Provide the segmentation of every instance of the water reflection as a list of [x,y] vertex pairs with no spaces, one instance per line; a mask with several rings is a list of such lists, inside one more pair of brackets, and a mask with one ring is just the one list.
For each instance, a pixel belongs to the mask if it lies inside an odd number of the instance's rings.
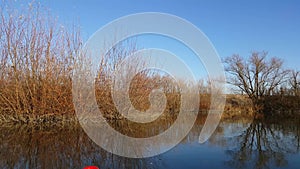
[[45,126],[42,128],[36,128],[33,126],[15,126],[13,127],[10,126],[6,127],[1,127],[0,148],[0,168],[76,168],[82,168],[85,166],[93,164],[101,167],[102,168],[156,168],[159,163],[159,158],[147,159],[131,159],[115,156],[101,149],[88,138],[79,126],[67,126],[63,127],[51,126]]
[[[198,138],[205,119],[201,119],[196,121],[195,125],[187,137],[174,149],[164,154],[155,157],[142,159],[133,159],[121,157],[108,153],[92,142],[78,125],[56,126],[45,126],[41,127],[31,126],[4,126],[0,127],[0,168],[82,168],[88,165],[94,165],[98,166],[102,169],[141,168],[179,168],[188,164],[193,168],[209,167],[204,161],[208,158],[210,149],[217,150],[212,153],[210,158],[215,161],[217,168],[272,168],[276,167],[285,168],[300,167],[291,160],[290,156],[300,157],[299,153],[300,149],[300,120],[288,121],[271,120],[265,121],[233,121],[221,123],[217,130],[208,142],[204,144],[198,144]],[[138,137],[148,136],[163,130],[172,123],[163,122],[156,126],[147,126],[147,128],[127,128],[119,121],[114,124],[123,132]]]
[[255,120],[246,128],[244,132],[237,136],[231,138],[227,138],[219,139],[218,142],[222,143],[226,142],[226,147],[228,147],[226,154],[232,158],[225,163],[232,168],[272,168],[277,167],[282,168],[289,168],[288,161],[286,156],[290,154],[294,154],[299,152],[299,145],[300,143],[299,138],[300,134],[299,125],[299,121],[277,121],[283,119],[278,119],[276,120],[267,120],[263,121],[259,120]]

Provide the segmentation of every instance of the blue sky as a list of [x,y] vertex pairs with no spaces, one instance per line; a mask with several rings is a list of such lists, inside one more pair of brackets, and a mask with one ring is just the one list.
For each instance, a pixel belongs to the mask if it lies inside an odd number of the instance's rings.
[[125,15],[141,12],[162,12],[176,15],[189,21],[195,25],[204,32],[213,44],[221,57],[229,56],[235,53],[245,56],[249,55],[251,51],[260,51],[264,50],[269,52],[269,56],[276,56],[284,59],[286,67],[300,70],[300,1],[294,0],[288,0],[284,1],[278,0],[251,0],[246,1],[234,0],[223,1],[219,0],[202,1],[192,0],[130,0],[126,1],[122,0],[94,0],[90,1],[86,0],[50,0],[48,1],[41,1],[41,4],[50,8],[54,15],[58,15],[60,20],[64,23],[70,23],[74,21],[79,21],[86,40],[90,36],[97,30],[111,21]]

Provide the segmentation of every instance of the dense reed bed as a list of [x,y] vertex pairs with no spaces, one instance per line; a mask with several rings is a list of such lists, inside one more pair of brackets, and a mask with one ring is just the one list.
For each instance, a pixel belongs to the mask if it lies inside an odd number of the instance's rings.
[[[89,62],[81,51],[83,42],[79,27],[75,24],[72,26],[62,26],[55,17],[51,16],[47,10],[42,8],[39,4],[34,3],[23,9],[5,8],[0,9],[0,122],[37,123],[76,121],[75,111],[72,96],[72,77],[75,66],[85,67]],[[149,70],[145,70],[135,75],[131,82],[128,93],[130,100],[135,109],[143,111],[147,110],[150,106],[149,96],[154,89],[159,89],[165,93],[167,102],[164,111],[164,115],[171,116],[177,115],[180,109],[181,103],[181,91],[180,86],[186,86],[193,91],[199,91],[195,94],[200,97],[199,108],[199,112],[205,115],[210,108],[211,90],[220,90],[214,86],[211,81],[200,80],[196,85],[185,81],[174,81],[171,76],[158,71]],[[115,80],[113,75],[116,68],[121,64],[125,57],[133,53],[139,49],[135,40],[129,40],[116,45],[99,60],[99,67],[95,81],[95,94],[99,108],[106,118],[111,119],[118,119],[123,118],[117,110],[112,98],[112,88]],[[231,118],[237,115],[253,116],[252,105],[251,101],[244,95],[228,95],[225,110],[224,118]],[[138,60],[132,60],[126,69],[133,72],[138,66],[142,66],[148,63]],[[293,102],[293,107],[299,108],[299,102]],[[190,101],[194,101],[191,96]]]

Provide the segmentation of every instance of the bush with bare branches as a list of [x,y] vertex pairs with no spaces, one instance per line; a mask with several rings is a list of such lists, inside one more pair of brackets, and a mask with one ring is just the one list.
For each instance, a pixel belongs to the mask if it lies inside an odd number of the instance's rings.
[[56,119],[60,115],[68,115],[74,112],[73,110],[71,90],[71,82],[72,66],[76,60],[76,53],[80,50],[81,44],[80,34],[79,30],[75,28],[71,31],[66,30],[62,25],[57,24],[56,20],[43,10],[39,4],[33,3],[23,10],[2,9],[0,12],[0,35],[1,39],[0,44],[0,58],[1,62],[0,73],[0,109],[2,120],[19,121],[28,122],[38,120],[44,121],[50,119]]
[[226,58],[225,61],[226,66],[225,69],[229,75],[228,82],[236,87],[241,91],[249,96],[253,103],[253,104],[257,110],[261,109],[261,99],[265,96],[272,95],[272,92],[287,80],[287,76],[290,71],[283,69],[283,62],[280,58],[274,57],[269,60],[267,58],[267,52],[253,52],[250,57],[246,59],[238,55],[234,55]]

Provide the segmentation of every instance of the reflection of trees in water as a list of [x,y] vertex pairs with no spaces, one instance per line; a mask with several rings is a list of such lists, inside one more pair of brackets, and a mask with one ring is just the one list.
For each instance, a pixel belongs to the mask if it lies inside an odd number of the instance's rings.
[[234,147],[236,148],[227,151],[227,154],[232,158],[227,163],[233,168],[272,168],[272,166],[281,167],[286,166],[288,163],[285,156],[290,153],[295,153],[299,151],[299,124],[293,123],[282,123],[277,122],[275,123],[265,122],[254,120],[250,125],[243,134],[235,138],[233,138],[230,147]]
[[[79,126],[56,127],[50,126],[36,129],[36,126],[13,126],[8,127],[0,127],[0,168],[82,168],[87,165],[96,165],[102,168],[118,169],[125,168],[168,168],[162,159],[162,155],[153,158],[139,159],[133,159],[120,157],[107,152],[92,142]],[[287,165],[286,154],[300,151],[300,122],[295,120],[295,122],[269,122],[253,121],[240,136],[228,137],[223,136],[226,131],[226,125],[232,125],[232,123],[221,125],[208,143],[214,146],[218,145],[228,149],[226,152],[230,160],[226,162],[231,168],[271,168],[274,166],[283,166]],[[142,128],[136,128],[127,124],[115,124],[119,131],[139,137],[149,136],[164,131],[167,126],[172,124],[172,122],[165,121],[157,126],[149,126]],[[203,125],[204,121],[198,120],[190,133],[180,144],[191,144],[191,142],[198,142],[199,134]]]
[[0,138],[0,168],[82,168],[85,166],[93,164],[101,167],[102,168],[158,168],[158,165],[161,165],[160,157],[143,159],[133,159],[116,156],[103,150],[89,139],[79,126],[57,127],[46,127],[42,129],[35,129],[35,127],[23,126],[13,127],[1,127],[0,130],[1,133]]

